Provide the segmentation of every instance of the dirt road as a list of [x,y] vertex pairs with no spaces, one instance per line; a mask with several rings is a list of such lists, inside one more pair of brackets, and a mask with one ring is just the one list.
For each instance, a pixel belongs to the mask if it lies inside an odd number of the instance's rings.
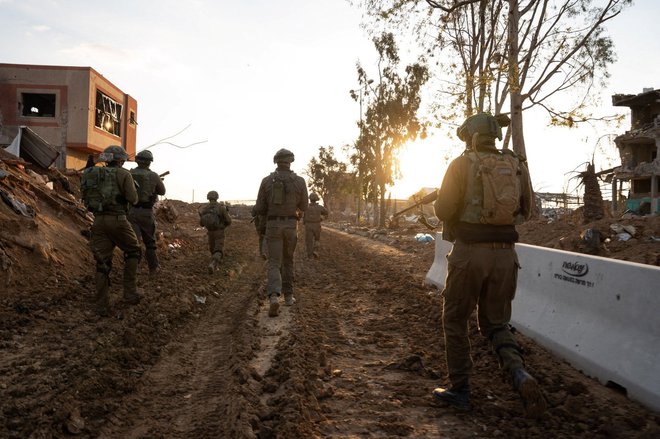
[[16,288],[6,292],[0,306],[0,437],[209,438],[403,437],[420,438],[514,437],[660,437],[660,417],[581,374],[522,336],[529,369],[537,376],[546,394],[550,409],[540,421],[523,419],[520,402],[498,371],[498,365],[486,342],[472,329],[475,370],[473,411],[465,413],[434,405],[430,391],[445,380],[440,293],[421,284],[433,256],[432,245],[411,250],[325,228],[320,259],[307,260],[299,250],[296,256],[296,305],[282,308],[278,318],[268,318],[264,288],[265,262],[256,255],[256,233],[247,220],[236,220],[227,233],[227,256],[220,271],[212,275],[206,272],[207,257],[204,231],[198,229],[193,211],[184,211],[175,224],[163,224],[168,245],[160,250],[163,270],[157,279],[140,278],[145,299],[136,307],[125,306],[119,299],[119,278],[114,279],[113,317],[102,319],[91,313],[91,272],[32,287],[30,295]]

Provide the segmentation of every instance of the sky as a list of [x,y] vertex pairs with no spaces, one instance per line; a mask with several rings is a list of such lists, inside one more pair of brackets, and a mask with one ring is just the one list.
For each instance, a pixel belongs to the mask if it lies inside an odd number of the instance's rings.
[[[181,148],[163,143],[150,148],[155,158],[151,168],[159,173],[171,171],[166,178],[167,198],[189,201],[203,201],[208,190],[217,190],[224,201],[255,200],[261,179],[274,169],[272,157],[279,148],[291,149],[297,157],[291,169],[304,176],[305,167],[321,146],[334,146],[337,152],[357,139],[360,108],[348,92],[357,86],[356,62],[373,69],[376,57],[373,45],[361,26],[360,12],[344,0],[227,1],[223,0],[140,0],[104,2],[93,0],[0,0],[0,30],[3,42],[2,63],[90,66],[138,101],[137,151],[166,138]],[[660,88],[660,29],[656,23],[660,8],[658,0],[638,0],[607,26],[616,46],[618,60],[610,69],[611,76],[608,87],[599,91],[605,109],[627,114],[626,109],[611,107],[612,93],[639,94],[644,87]],[[528,117],[524,123],[530,170],[536,191],[557,192],[574,187],[567,173],[591,158],[598,138],[604,133],[587,128],[571,130],[548,128],[544,117]],[[402,153],[402,178],[393,188],[394,195],[404,199],[422,187],[439,187],[449,157],[460,152],[458,139],[432,132],[428,139],[407,146]],[[595,160],[597,169],[616,165],[604,158]],[[603,145],[611,157],[618,157],[614,145]],[[629,117],[621,128],[613,128],[613,133],[622,133],[629,127]]]

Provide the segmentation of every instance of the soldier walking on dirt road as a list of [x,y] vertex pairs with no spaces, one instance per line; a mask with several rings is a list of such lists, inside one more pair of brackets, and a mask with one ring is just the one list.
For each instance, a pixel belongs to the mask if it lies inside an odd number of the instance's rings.
[[470,344],[468,334],[468,320],[476,307],[480,333],[489,339],[503,370],[521,397],[527,416],[536,418],[544,412],[546,403],[536,380],[525,370],[521,351],[510,329],[511,303],[515,294],[519,264],[514,244],[519,239],[515,226],[530,217],[533,204],[530,179],[524,159],[509,150],[497,150],[494,138],[502,139],[501,127],[509,124],[508,118],[482,113],[469,117],[458,130],[458,137],[467,143],[466,151],[450,163],[434,204],[435,215],[443,222],[443,239],[454,243],[448,258],[448,272],[443,293],[443,324],[448,372],[451,385],[448,389],[436,388],[433,393],[436,400],[460,409],[470,409],[470,377],[473,365],[470,354]]
[[199,208],[200,225],[207,229],[208,242],[211,255],[211,261],[208,267],[210,273],[215,272],[219,267],[224,254],[224,248],[225,230],[232,222],[226,204],[218,202],[219,195],[217,191],[209,191],[207,195],[207,200],[210,201]]
[[270,305],[269,316],[274,317],[278,315],[280,294],[284,293],[285,305],[290,306],[296,302],[293,293],[294,271],[293,259],[297,241],[297,223],[299,216],[308,208],[308,194],[305,180],[289,169],[294,159],[294,154],[286,149],[280,149],[275,154],[273,160],[277,167],[275,171],[263,179],[260,185],[254,211],[257,215],[264,215],[266,219],[266,241],[268,256],[267,291]]
[[112,266],[112,258],[115,246],[119,247],[124,253],[123,293],[125,301],[131,304],[139,304],[140,296],[137,290],[137,271],[141,250],[135,233],[127,218],[129,206],[135,204],[138,200],[135,184],[130,172],[122,167],[128,157],[124,149],[120,146],[113,145],[106,148],[101,159],[107,162],[107,166],[94,166],[84,169],[81,181],[81,191],[83,200],[88,209],[94,214],[94,221],[91,228],[90,247],[96,261],[96,298],[97,312],[102,316],[109,315],[109,277]]
[[134,206],[130,208],[128,217],[134,230],[136,235],[145,245],[145,256],[149,269],[150,275],[153,275],[158,271],[159,263],[156,251],[156,223],[153,210],[154,205],[158,199],[158,195],[165,195],[166,189],[162,180],[156,172],[150,170],[150,165],[153,160],[153,155],[149,150],[141,151],[136,155],[135,160],[138,166],[130,171],[133,178],[137,185],[138,201]]
[[310,203],[304,215],[303,220],[305,231],[306,254],[307,253],[307,258],[320,257],[316,248],[320,239],[321,227],[321,221],[325,219],[329,214],[327,209],[323,206],[318,204],[319,196],[315,193],[311,193],[309,196]]

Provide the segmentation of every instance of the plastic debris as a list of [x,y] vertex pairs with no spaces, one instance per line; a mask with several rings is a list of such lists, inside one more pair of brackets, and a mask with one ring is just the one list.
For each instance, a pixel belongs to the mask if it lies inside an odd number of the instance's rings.
[[33,218],[37,215],[33,207],[26,204],[15,198],[11,193],[1,190],[0,191],[0,197],[17,213],[29,218]]
[[616,235],[618,240],[621,241],[627,241],[633,237],[628,233],[626,232],[621,232],[623,233],[619,233]]
[[204,304],[206,301],[206,297],[204,296],[199,296],[195,294],[193,294],[194,297],[196,302],[201,303],[199,304]]
[[433,236],[427,233],[419,233],[415,235],[414,239],[419,242],[432,242],[436,239]]

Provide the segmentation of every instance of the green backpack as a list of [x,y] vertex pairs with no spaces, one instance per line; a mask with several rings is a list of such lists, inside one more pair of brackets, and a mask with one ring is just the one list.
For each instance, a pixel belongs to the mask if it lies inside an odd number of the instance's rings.
[[133,178],[137,185],[138,203],[149,203],[156,200],[154,198],[156,182],[152,176],[153,171],[141,168],[135,168],[130,171]]
[[117,181],[117,167],[104,167],[94,166],[84,169],[81,180],[81,191],[83,202],[88,209],[94,213],[113,211],[121,207],[117,200],[120,193]]
[[501,225],[514,225],[520,223],[520,208],[521,186],[519,178],[520,170],[519,171],[520,162],[517,156],[512,152],[507,150],[490,153],[479,153],[472,151],[466,153],[471,163],[464,203],[464,210],[460,218],[462,222]]
[[204,227],[208,230],[213,231],[217,230],[221,227],[220,212],[220,208],[225,207],[218,203],[209,203],[202,207],[199,213],[200,215],[200,225]]

